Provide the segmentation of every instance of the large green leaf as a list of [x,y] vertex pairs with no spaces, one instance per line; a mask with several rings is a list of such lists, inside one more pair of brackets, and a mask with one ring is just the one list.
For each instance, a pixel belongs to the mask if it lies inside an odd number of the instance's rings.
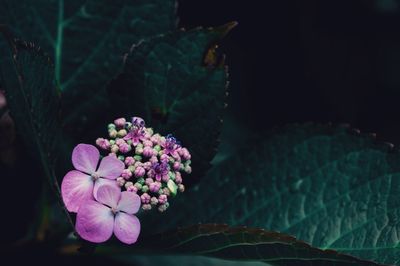
[[313,247],[290,236],[275,232],[270,232],[260,229],[241,227],[237,227],[233,228],[222,224],[205,224],[182,228],[150,237],[141,239],[137,245],[133,246],[123,246],[119,245],[115,246],[106,245],[97,247],[97,252],[100,253],[118,254],[122,253],[131,254],[137,254],[144,250],[154,253],[188,255],[199,255],[215,257],[225,259],[245,261],[258,261],[276,265],[376,265],[375,263],[359,260],[350,256],[340,254],[334,251],[328,250],[324,251]]
[[205,29],[200,28],[188,31],[181,30],[174,33],[163,35],[140,43],[133,47],[126,59],[124,70],[109,86],[109,93],[116,107],[114,108],[116,115],[122,115],[126,116],[139,115],[145,118],[147,124],[163,134],[172,133],[188,147],[192,154],[194,171],[191,180],[200,177],[209,167],[209,163],[214,156],[221,127],[221,120],[225,102],[227,84],[227,73],[222,59],[215,54],[215,44],[237,23],[230,23],[220,27]]
[[[33,158],[39,162],[42,171],[40,174],[35,172],[33,167],[27,170],[26,175],[30,178],[41,176],[45,177],[56,194],[60,196],[59,188],[55,172],[57,159],[60,152],[61,147],[65,147],[60,143],[66,143],[66,139],[61,139],[61,134],[58,121],[59,105],[59,97],[54,80],[54,66],[48,56],[33,44],[14,39],[9,31],[5,27],[0,27],[0,47],[4,48],[0,50],[0,79],[2,87],[5,91],[9,110],[16,127],[18,134],[24,141],[25,145],[29,148],[24,157],[20,156],[20,158],[28,159]],[[26,163],[18,166],[30,166]]]
[[5,23],[9,25],[17,36],[40,45],[46,51],[51,51],[50,56],[55,63],[55,76],[61,90],[66,92],[63,98],[66,120],[65,124],[68,129],[78,134],[82,134],[82,130],[87,128],[86,123],[98,117],[99,111],[107,109],[107,99],[104,94],[104,86],[115,75],[122,65],[123,54],[127,52],[132,44],[142,39],[171,30],[176,29],[176,0],[54,0],[50,1],[38,0],[0,0],[0,24]]
[[345,127],[319,126],[309,124],[290,126],[276,130],[263,140],[251,143],[235,155],[228,158],[215,167],[200,184],[172,203],[161,224],[155,224],[151,221],[154,217],[143,217],[143,223],[148,224],[147,228],[162,230],[200,222],[225,222],[231,225],[243,225],[260,227],[287,233],[322,249],[333,249],[362,258],[389,264],[400,264],[399,236],[400,222],[400,155],[398,151],[392,151],[390,144],[378,144],[372,136],[359,135],[358,131],[351,131]]

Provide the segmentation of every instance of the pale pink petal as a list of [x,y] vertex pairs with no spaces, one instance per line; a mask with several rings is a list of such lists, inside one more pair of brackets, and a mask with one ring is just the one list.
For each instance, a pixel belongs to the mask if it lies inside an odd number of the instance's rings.
[[125,212],[129,214],[133,214],[137,213],[139,209],[141,204],[141,200],[139,196],[135,193],[125,191],[121,193],[121,198],[118,204],[117,208],[120,212],[121,211]]
[[81,204],[85,201],[92,198],[93,192],[93,183],[92,178],[88,175],[76,170],[72,170],[65,175],[62,182],[61,187],[61,192],[64,203],[68,211],[73,212],[77,212]]
[[117,238],[122,242],[126,244],[132,244],[136,242],[140,232],[140,222],[138,218],[136,216],[127,214],[122,212],[118,212],[116,215],[114,225],[114,233]]
[[91,242],[98,243],[105,242],[112,236],[114,223],[114,216],[110,208],[107,207],[100,203],[93,200],[89,200],[83,203],[77,214],[76,223],[76,231],[82,238]]
[[103,178],[100,178],[96,180],[94,184],[93,195],[93,196],[97,201],[98,199],[97,195],[98,191],[98,190],[101,186],[106,185],[114,187],[120,190],[121,190],[121,188],[118,184],[116,180],[111,180]]
[[121,192],[119,187],[115,188],[117,187],[107,185],[103,185],[98,188],[97,193],[97,199],[99,202],[116,209],[119,201],[121,197]]
[[98,150],[95,146],[86,144],[78,144],[74,149],[72,155],[72,162],[75,168],[85,173],[91,174],[95,172],[100,156],[100,154]]
[[97,171],[97,172],[101,178],[102,177],[110,179],[115,179],[120,176],[122,172],[124,169],[124,163],[120,160],[113,156],[106,156],[101,160],[100,165]]

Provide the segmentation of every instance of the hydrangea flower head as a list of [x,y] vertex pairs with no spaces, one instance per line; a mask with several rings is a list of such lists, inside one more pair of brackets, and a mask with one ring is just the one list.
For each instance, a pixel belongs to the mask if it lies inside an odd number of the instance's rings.
[[[112,156],[107,156],[100,160],[100,154],[98,149],[95,146],[86,144],[79,144],[74,149],[72,155],[72,163],[76,170],[69,171],[64,177],[61,186],[62,198],[67,209],[71,212],[77,212],[81,204],[88,199],[97,198],[97,191],[100,186],[107,184],[116,187],[117,185],[114,180],[121,174],[124,169],[124,164],[116,158]],[[97,167],[99,160],[100,162],[99,166]]]
[[97,200],[89,199],[85,201],[79,209],[77,215],[76,230],[83,239],[96,243],[101,243],[107,241],[114,234],[122,242],[126,244],[132,244],[136,242],[140,232],[140,220],[134,215],[140,209],[141,201],[137,194],[126,191],[121,192],[121,190],[113,186],[103,185],[97,190]]
[[[184,173],[189,174],[191,171],[191,156],[188,149],[184,148],[178,140],[169,133],[166,137],[154,132],[152,128],[146,127],[145,121],[139,117],[134,117],[129,121],[124,118],[119,118],[107,126],[110,139],[99,138],[96,142],[97,146],[103,150],[124,162],[125,168],[118,179],[118,183],[121,188],[132,193],[136,193],[141,197],[143,210],[149,210],[155,208],[161,211],[165,211],[169,207],[168,197],[174,196],[179,192],[184,192],[183,177]],[[123,130],[127,132],[125,136],[123,131]],[[161,195],[161,201],[158,200]]]

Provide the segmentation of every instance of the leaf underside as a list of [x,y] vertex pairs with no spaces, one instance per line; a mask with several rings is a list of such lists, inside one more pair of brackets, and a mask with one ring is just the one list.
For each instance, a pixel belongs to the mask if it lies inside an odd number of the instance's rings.
[[133,47],[126,59],[123,73],[111,82],[108,89],[110,96],[119,108],[114,108],[116,116],[121,115],[137,114],[145,118],[148,125],[154,127],[156,131],[165,134],[172,133],[181,141],[183,145],[187,145],[192,155],[193,174],[185,180],[186,184],[191,183],[200,178],[210,167],[209,163],[215,155],[221,126],[221,121],[228,82],[226,68],[221,60],[215,54],[215,45],[237,23],[230,23],[220,27],[205,29],[200,28],[188,31],[183,30],[157,37],[140,43]]
[[372,136],[362,135],[346,127],[338,127],[307,124],[289,126],[276,130],[263,140],[256,141],[216,166],[202,181],[184,196],[173,201],[161,224],[154,224],[151,216],[142,218],[143,223],[153,230],[162,231],[196,223],[227,223],[231,225],[243,225],[287,233],[316,247],[324,249],[332,249],[361,258],[387,264],[400,264],[399,238],[400,220],[400,153],[392,150],[390,145],[378,143]]
[[139,254],[141,250],[156,250],[162,254],[189,255],[199,255],[241,261],[256,261],[268,263],[275,265],[284,265],[286,266],[295,265],[378,265],[374,263],[359,260],[350,256],[340,254],[331,250],[321,250],[313,247],[290,236],[274,232],[270,232],[260,229],[240,227],[232,227],[222,224],[205,224],[191,226],[141,239],[139,243],[135,246],[121,246],[111,247],[107,245],[98,247],[97,252],[101,254],[105,252],[110,254],[131,253]]

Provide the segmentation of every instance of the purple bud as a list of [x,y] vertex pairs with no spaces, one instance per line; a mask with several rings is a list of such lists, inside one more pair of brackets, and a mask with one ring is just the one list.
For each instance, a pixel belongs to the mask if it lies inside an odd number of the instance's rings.
[[128,157],[126,157],[125,160],[125,164],[128,166],[130,166],[134,164],[135,162],[134,158],[130,156]]
[[165,204],[166,203],[168,199],[167,200],[167,195],[160,195],[158,198],[159,205],[160,204]]
[[142,177],[144,176],[146,171],[145,170],[143,167],[138,167],[135,169],[135,173],[134,173],[136,177]]
[[168,163],[170,158],[167,154],[162,154],[160,157],[160,161],[164,163]]
[[149,140],[143,140],[143,145],[146,147],[153,147],[153,142]]
[[176,162],[173,164],[173,168],[175,171],[179,171],[181,166],[180,162]]
[[128,153],[131,149],[130,145],[129,145],[126,143],[122,144],[119,146],[119,151],[122,153]]
[[147,204],[150,203],[150,199],[151,199],[150,195],[147,193],[143,193],[140,197],[143,204]]
[[126,179],[130,179],[132,175],[132,172],[128,169],[124,169],[121,175],[122,177]]
[[98,138],[96,141],[96,145],[100,147],[101,149],[108,150],[110,147],[110,142],[106,139],[102,138]]
[[154,182],[150,184],[149,187],[150,191],[154,193],[156,193],[160,190],[161,186],[161,183],[159,182]]
[[143,152],[143,156],[148,157],[152,157],[153,155],[153,149],[150,147],[146,146],[145,148],[144,146]]
[[175,181],[177,184],[181,184],[182,182],[182,177],[180,172],[175,172]]
[[122,177],[118,177],[116,180],[117,184],[121,187],[124,186],[125,182],[125,179]]
[[125,123],[126,123],[126,119],[124,118],[119,118],[115,120],[114,119],[114,124],[118,127],[124,127]]
[[132,185],[133,186],[128,186],[130,187],[126,188],[128,192],[138,193],[136,192],[138,191],[137,187],[136,187]]
[[151,186],[149,185],[155,181],[151,178],[146,178],[145,180],[145,184],[149,186]]
[[144,163],[143,164],[143,168],[147,171],[151,169],[152,163],[150,162],[146,162]]
[[158,160],[156,156],[152,156],[149,160],[150,163],[154,164],[158,163]]

